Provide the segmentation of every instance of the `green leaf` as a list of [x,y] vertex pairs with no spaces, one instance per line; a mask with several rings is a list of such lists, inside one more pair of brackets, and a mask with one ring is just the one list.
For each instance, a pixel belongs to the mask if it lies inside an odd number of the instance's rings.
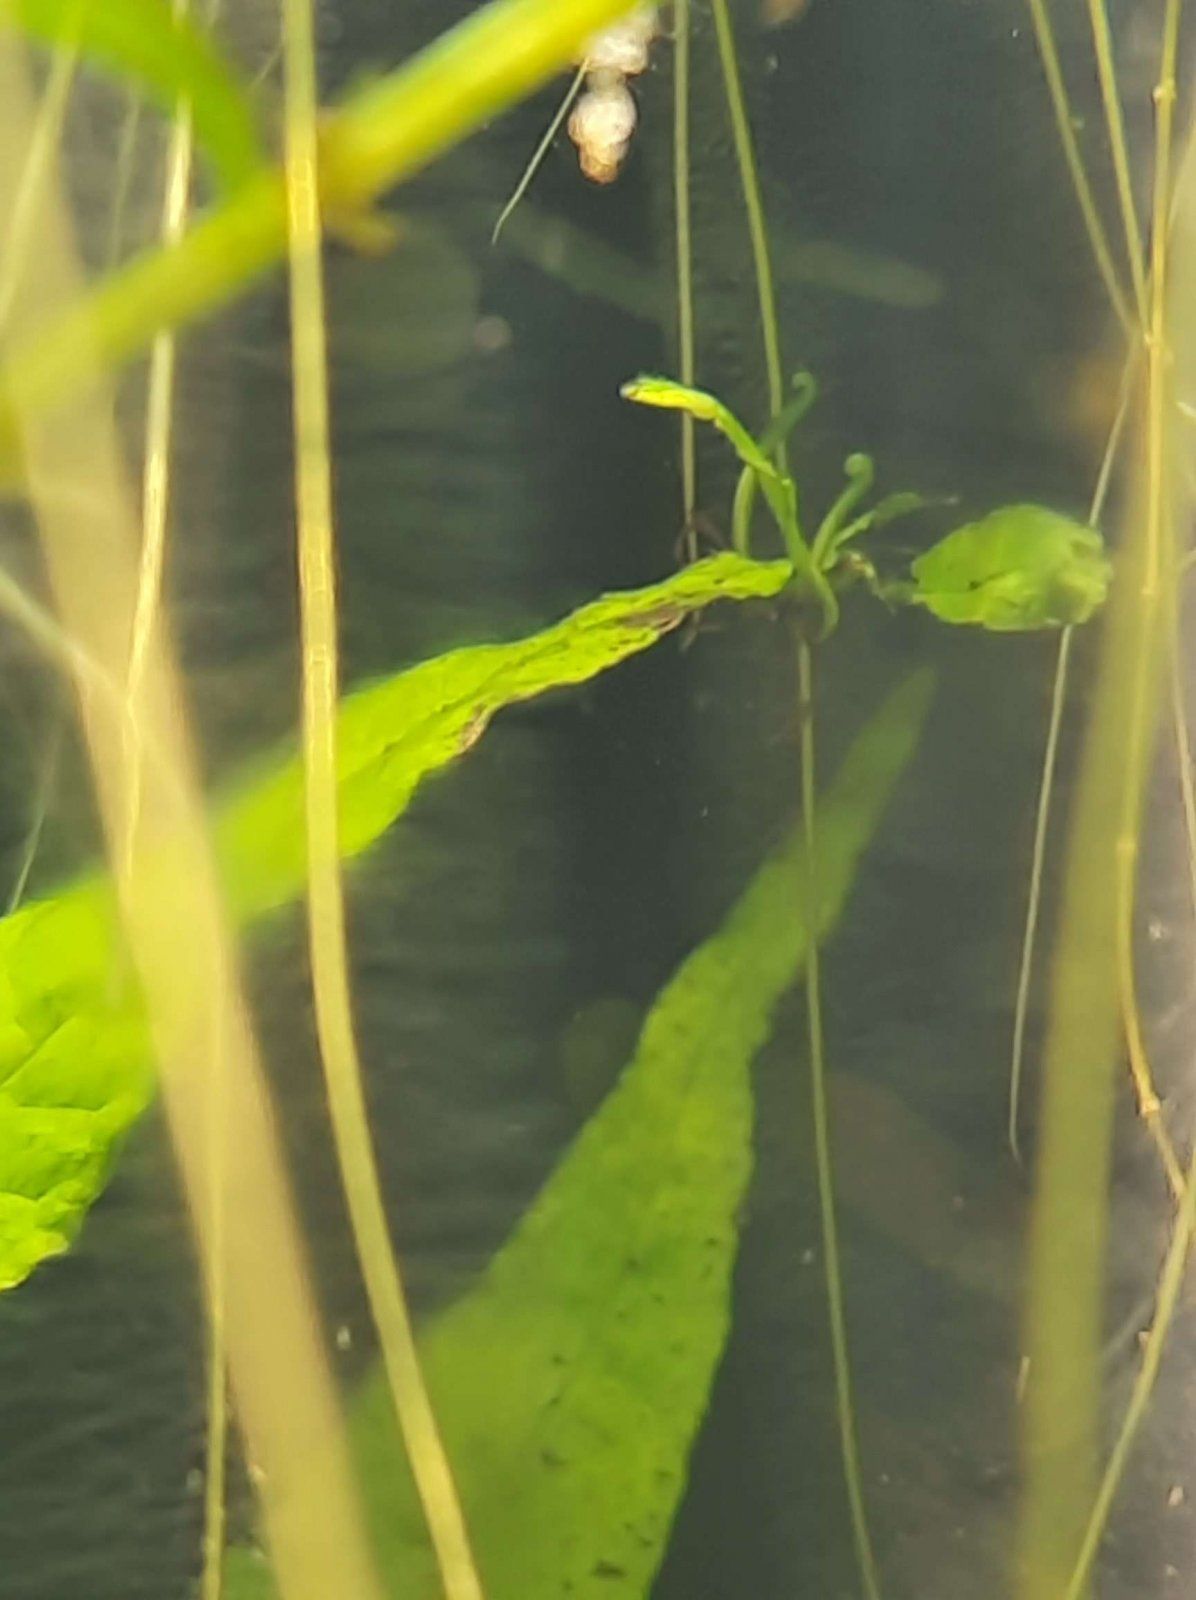
[[185,16],[177,15],[166,0],[0,0],[0,23],[9,21],[39,40],[55,45],[76,44],[85,59],[95,62],[138,87],[170,113],[183,100],[190,105],[197,140],[226,189],[237,188],[263,164],[264,156],[248,91],[205,33]]
[[775,483],[780,480],[777,470],[744,426],[724,404],[708,392],[685,386],[664,376],[644,374],[621,385],[620,393],[623,398],[644,406],[684,411],[698,421],[713,425],[729,440],[742,462],[766,482]]
[[[351,696],[343,706],[338,731],[341,851],[351,857],[375,839],[405,808],[414,789],[426,775],[458,757],[474,743],[496,711],[549,690],[584,682],[648,647],[694,612],[722,599],[746,600],[776,596],[793,577],[786,561],[758,562],[725,552],[689,566],[664,582],[640,590],[606,595],[544,631],[513,643],[467,647],[435,658]],[[242,787],[217,816],[217,841],[230,895],[239,916],[250,917],[297,898],[305,878],[302,772],[298,758],[290,758]]]
[[791,395],[789,399],[772,419],[761,435],[759,442],[760,450],[767,456],[788,439],[815,403],[818,393],[818,384],[812,373],[801,369],[793,375],[790,382]]
[[976,625],[992,631],[1026,631],[1077,624],[1088,620],[1105,601],[1112,570],[1098,531],[1035,504],[1005,506],[949,535],[912,563],[913,588],[906,597],[948,623]]
[[[587,1123],[477,1288],[433,1322],[421,1340],[424,1370],[454,1466],[489,1600],[643,1600],[663,1554],[730,1321],[730,1292],[739,1214],[751,1168],[751,1062],[770,1033],[775,1005],[799,972],[806,950],[804,852],[796,836],[761,868],[717,933],[690,955],[654,1002],[629,1065],[599,1110]],[[895,690],[856,740],[821,806],[818,925],[825,935],[840,917],[859,862],[917,740],[929,698],[930,676],[921,672]],[[355,1403],[353,1437],[389,1594],[406,1600],[431,1600],[440,1592],[381,1373],[373,1374]],[[230,1551],[226,1600],[255,1600],[272,1592],[260,1554]]]
[[873,532],[897,519],[927,508],[949,502],[912,491],[897,491],[884,497],[871,508],[835,533],[830,543],[829,563],[833,562],[850,542],[862,535]]
[[[20,1283],[40,1261],[65,1249],[106,1181],[116,1145],[152,1097],[153,1078],[144,1026],[122,947],[109,881],[98,874],[0,921],[0,1289]],[[757,563],[726,554],[689,567],[660,585],[604,597],[544,631],[513,643],[467,648],[436,658],[346,698],[339,717],[342,848],[347,856],[363,851],[402,813],[421,780],[467,751],[500,707],[588,679],[649,646],[695,610],[715,601],[774,595],[791,577],[785,562]],[[256,777],[241,784],[219,809],[215,836],[230,903],[242,921],[288,903],[302,893],[305,877],[302,769],[289,752],[262,763]]]

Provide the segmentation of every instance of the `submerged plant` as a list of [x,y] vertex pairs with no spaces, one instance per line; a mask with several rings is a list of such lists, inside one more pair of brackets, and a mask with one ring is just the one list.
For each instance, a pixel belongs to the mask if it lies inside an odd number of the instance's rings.
[[[586,1600],[645,1596],[663,1555],[731,1317],[731,1282],[742,1203],[752,1165],[752,1063],[772,1031],[773,1011],[809,956],[805,912],[821,940],[837,925],[858,868],[918,739],[931,696],[932,677],[923,669],[892,690],[856,737],[825,793],[823,841],[815,886],[799,830],[765,860],[715,932],[688,956],[651,1004],[630,1060],[475,1288],[429,1323],[419,1342],[428,1382],[456,1469],[487,1592],[499,1600],[551,1600],[565,1592]],[[434,1566],[379,1374],[372,1376],[356,1398],[351,1427],[386,1581],[396,1600],[430,1600],[436,1593]],[[259,1600],[271,1587],[260,1557],[239,1549],[230,1560],[227,1600]]]
[[875,561],[862,553],[855,543],[898,517],[913,513],[931,503],[918,494],[898,491],[861,510],[875,475],[870,457],[853,453],[845,463],[846,486],[808,539],[804,536],[796,480],[773,465],[769,453],[806,412],[815,392],[812,378],[803,372],[794,379],[795,400],[758,440],[715,396],[659,376],[641,376],[623,385],[623,397],[642,405],[676,410],[718,429],[730,442],[743,466],[731,524],[736,550],[748,552],[753,495],[757,489],[770,510],[794,571],[789,591],[819,616],[812,632],[825,639],[838,623],[838,594],[858,580],[890,605],[921,606],[945,623],[975,625],[993,632],[1025,632],[1070,626],[1089,620],[1105,602],[1112,570],[1100,534],[1093,528],[1038,505],[1024,504],[1000,508],[951,532],[912,562],[907,578],[880,578]]
[[[803,801],[806,849],[816,872],[823,855],[814,824],[813,759],[813,645],[827,639],[839,622],[839,593],[860,579],[886,603],[920,606],[948,624],[975,625],[993,632],[1022,632],[1072,626],[1089,619],[1105,601],[1111,572],[1098,531],[1044,508],[1025,504],[1001,508],[950,533],[913,562],[907,579],[880,580],[873,560],[856,543],[895,518],[915,512],[928,502],[916,493],[897,492],[864,507],[875,474],[871,458],[857,452],[845,460],[846,486],[807,539],[797,482],[781,464],[784,442],[812,403],[817,388],[809,374],[799,373],[793,383],[794,396],[757,439],[715,395],[659,376],[641,376],[623,385],[623,396],[638,404],[681,411],[688,418],[715,427],[729,441],[742,465],[733,511],[733,537],[738,551],[750,549],[752,508],[757,489],[770,511],[793,570],[785,592],[796,602],[802,737]],[[843,1460],[862,1581],[870,1597],[881,1591],[866,1515],[858,1458],[838,1248],[815,940],[811,930],[811,958],[806,967],[814,1118],[829,1311],[835,1360]]]
[[[390,1377],[373,1376],[355,1402],[351,1441],[375,1548],[351,1551],[354,1593],[527,1600],[646,1593],[663,1553],[727,1328],[738,1212],[751,1162],[751,1067],[781,995],[802,972],[828,1308],[843,1466],[861,1583],[870,1600],[881,1593],[859,1463],[835,1206],[819,954],[922,724],[929,684],[920,674],[884,701],[823,793],[815,774],[814,664],[852,590],[953,623],[1000,633],[1072,628],[1105,602],[1111,570],[1096,528],[1030,503],[1001,507],[950,532],[900,571],[877,534],[933,503],[909,491],[874,498],[871,458],[850,454],[841,493],[812,518],[789,460],[790,438],[815,398],[814,379],[800,372],[786,393],[768,241],[727,0],[712,3],[758,286],[770,415],[757,433],[697,382],[688,159],[689,0],[675,4],[678,380],[641,375],[623,388],[629,401],[682,414],[682,506],[687,528],[696,514],[695,423],[718,429],[741,462],[727,552],[635,593],[607,596],[527,639],[454,651],[338,701],[330,457],[319,247],[325,231],[376,244],[378,197],[554,71],[580,59],[582,88],[591,37],[633,8],[616,0],[495,0],[392,74],[318,116],[310,14],[304,0],[288,5],[284,163],[268,160],[250,91],[180,10],[154,0],[0,0],[0,17],[122,75],[167,108],[185,103],[220,193],[209,215],[9,343],[0,370],[3,467],[20,484],[30,443],[32,498],[53,533],[41,421],[169,330],[221,304],[285,256],[292,281],[296,457],[305,635],[304,754],[270,759],[213,813],[210,832],[225,906],[244,923],[308,894],[317,1008],[359,1248]],[[716,600],[774,599],[794,632],[802,767],[798,829],[653,1002],[632,1060],[477,1288],[412,1341],[377,1187],[352,1035],[338,860],[362,852],[402,813],[420,782],[469,750],[501,707],[605,672]],[[197,1056],[223,1063],[227,1006],[239,1004],[235,969],[217,962],[210,1012],[184,1008],[162,1032],[165,985],[149,934],[215,902],[192,894],[193,863],[169,825],[143,833],[142,785],[188,844],[208,839],[184,763],[162,767],[153,697],[173,694],[168,643],[155,638],[144,705],[118,627],[81,638],[85,581],[72,591],[59,554],[67,659],[112,720],[93,740],[114,866],[0,921],[0,1288],[11,1288],[72,1241],[158,1080],[171,1092],[169,1047],[187,1035]],[[320,1592],[293,1537],[313,1515],[313,1497],[265,1485],[265,1533],[275,1571],[245,1547],[232,1552],[223,1587],[229,1600]],[[220,1138],[189,1169],[214,1324],[224,1318],[224,1241],[206,1236]],[[1196,1203],[1189,1180],[1160,1299],[1160,1323],[1174,1304]],[[1149,284],[1139,271],[1135,299],[1159,321],[1166,227]],[[596,165],[612,176],[627,146],[626,84],[612,87],[626,128]],[[761,503],[785,558],[753,560]],[[263,1437],[245,1377],[236,1396],[248,1443]],[[133,754],[112,731],[126,713],[144,738]],[[1140,776],[1146,680],[1131,723]],[[1161,404],[1162,344],[1151,349],[1152,398]],[[133,888],[147,895],[154,918],[138,921]],[[1090,1562],[1103,1511],[1098,1504],[1083,1556]],[[213,1563],[204,1594],[222,1588]]]

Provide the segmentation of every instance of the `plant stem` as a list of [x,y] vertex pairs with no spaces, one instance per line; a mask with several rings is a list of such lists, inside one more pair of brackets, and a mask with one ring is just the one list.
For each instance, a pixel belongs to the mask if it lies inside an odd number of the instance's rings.
[[317,1031],[339,1164],[353,1234],[395,1408],[447,1600],[481,1600],[482,1593],[452,1475],[420,1369],[409,1311],[381,1194],[352,1014],[344,898],[340,866],[337,782],[338,638],[334,549],[334,526],[317,129],[318,94],[311,0],[284,0],[285,154],[292,326],[294,435],[303,671],[303,742],[307,841],[309,934]]
[[1117,86],[1114,53],[1104,0],[1087,0],[1107,131],[1113,161],[1127,254],[1130,268],[1139,323],[1145,328],[1149,314],[1149,308],[1142,242],[1134,200],[1129,167],[1129,157],[1120,97]]
[[[354,215],[376,203],[391,186],[411,176],[580,54],[592,34],[630,8],[630,0],[492,0],[380,82],[360,91],[320,126],[320,188],[324,215]],[[13,411],[29,417],[60,403],[96,372],[124,362],[147,346],[161,329],[180,326],[227,303],[284,254],[288,234],[282,173],[271,168],[247,183],[236,195],[192,228],[178,246],[143,254],[61,313],[45,329],[16,346],[0,368],[0,387],[5,413],[0,431],[0,457],[12,455]]]
[[505,225],[523,200],[550,150],[571,108],[585,84],[588,68],[587,62],[583,61],[575,73],[572,81],[549,124],[527,163],[513,191],[497,217],[491,236],[491,245],[497,245]]
[[1183,1281],[1196,1223],[1196,1152],[1189,1165],[1178,1210],[1162,1268],[1152,1324],[1143,1347],[1142,1360],[1118,1434],[1108,1460],[1063,1600],[1081,1600],[1088,1584],[1110,1512],[1123,1477],[1128,1458],[1154,1388]]
[[[1028,1011],[1042,901],[1042,889],[1057,767],[1058,748],[1066,699],[1074,628],[1062,629],[1053,678],[1051,703],[1038,792],[1026,910],[1021,943],[1010,1056],[1007,1135],[1011,1153],[1020,1164],[1020,1108]],[[1102,514],[1128,411],[1136,360],[1132,351],[1124,366],[1118,407],[1108,436],[1089,509],[1088,523],[1096,527]]]
[[[806,902],[808,956],[804,973],[814,1133],[828,1309],[842,1463],[857,1562],[866,1600],[879,1600],[880,1589],[868,1523],[857,1442],[832,1167],[818,942],[817,848],[813,648],[803,636],[798,645],[798,715],[800,724],[801,808],[809,881]],[[744,100],[727,0],[712,0],[718,47],[754,261],[771,417],[781,413],[784,395],[778,312],[757,164]],[[790,555],[796,569],[813,582],[815,595],[829,589],[813,563],[794,516],[789,535]],[[773,453],[779,472],[788,473],[786,444],[783,432],[776,440]],[[832,595],[829,610],[823,609],[827,626],[838,612]]]
[[[143,778],[139,711],[162,608],[166,543],[169,526],[177,356],[177,341],[172,330],[163,330],[153,341],[149,366],[142,487],[140,559],[127,681],[128,713],[133,735],[129,751],[129,800],[125,851],[131,863],[136,850]],[[217,1053],[211,1064],[205,1111],[205,1127],[211,1264],[207,1277],[204,1491],[199,1600],[220,1600],[223,1584],[228,1409],[224,1179],[227,1157],[227,1100],[223,1058]],[[167,154],[160,234],[164,247],[176,246],[185,230],[190,205],[194,147],[193,121],[189,104],[180,101],[172,118]],[[132,100],[123,121],[109,245],[110,260],[115,257],[133,160],[133,142],[138,124],[137,101]],[[188,0],[174,0],[174,15],[185,16]],[[209,4],[209,21],[218,7]]]
[[[674,117],[673,140],[677,322],[680,380],[690,388],[696,381],[695,326],[693,279],[690,126],[691,0],[674,0]],[[692,530],[697,500],[695,420],[688,412],[681,412],[681,479],[684,526],[688,534]]]
[[[1077,790],[1045,1052],[1036,1195],[1032,1217],[1025,1336],[1030,1377],[1022,1410],[1024,1486],[1018,1541],[1018,1593],[1022,1600],[1052,1600],[1086,1591],[1095,1520],[1102,1528],[1127,1449],[1120,1446],[1102,1481],[1098,1480],[1100,1421],[1099,1333],[1102,1311],[1118,1011],[1127,1001],[1126,927],[1132,916],[1141,810],[1153,750],[1164,599],[1174,574],[1170,460],[1170,340],[1167,326],[1170,170],[1178,0],[1167,0],[1160,68],[1151,239],[1144,454],[1136,500],[1119,553],[1120,570],[1103,633],[1099,668]],[[1132,1435],[1141,1413],[1137,1399],[1122,1425]],[[1161,1338],[1167,1317],[1155,1315]],[[1138,1383],[1154,1382],[1145,1369]]]
[[[207,1121],[212,1060],[224,1064],[230,1137],[224,1196],[237,1198],[237,1227],[225,1230],[229,1366],[248,1457],[259,1469],[263,1518],[284,1600],[326,1600],[330,1594],[372,1600],[382,1595],[367,1544],[337,1401],[317,1330],[318,1320],[281,1158],[274,1115],[228,933],[167,628],[161,627],[148,650],[142,749],[148,753],[136,860],[126,861],[128,776],[124,700],[82,693],[80,705],[122,916],[150,1022],[164,1104],[207,1278],[215,1271]],[[137,517],[130,499],[112,395],[96,375],[64,424],[21,426],[33,504],[70,654],[94,662],[103,680],[126,685],[136,586]],[[79,290],[82,273],[54,166],[43,193],[37,237],[37,271],[24,275],[18,313],[32,319],[46,316]],[[0,196],[10,208],[18,180],[18,158],[30,120],[27,79],[14,45],[0,40]]]
[[836,1390],[836,1410],[844,1475],[857,1562],[865,1595],[871,1600],[879,1600],[880,1588],[865,1504],[858,1445],[837,1224],[822,1015],[820,961],[817,931],[819,908],[816,809],[816,763],[813,648],[802,638],[798,646],[798,665],[801,771],[801,801],[807,877],[806,896],[809,923],[805,975],[805,988],[813,1125],[828,1314]]
[[1078,144],[1070,102],[1060,66],[1054,34],[1046,0],[1027,0],[1055,118],[1059,137],[1096,264],[1116,315],[1126,332],[1131,335],[1135,332],[1135,323],[1117,274],[1109,244]]
[[[1145,555],[1139,599],[1140,646],[1135,662],[1127,773],[1118,846],[1119,927],[1131,926],[1140,831],[1141,785],[1132,779],[1135,766],[1144,773],[1150,758],[1154,732],[1159,620],[1166,594],[1173,600],[1168,614],[1173,619],[1175,566],[1170,431],[1174,400],[1171,345],[1167,320],[1170,264],[1171,161],[1181,0],[1166,0],[1158,82],[1155,89],[1156,123],[1147,352],[1147,487],[1144,535]],[[1185,1175],[1179,1171],[1172,1151],[1168,1177],[1179,1204],[1160,1280],[1153,1321],[1128,1405],[1094,1500],[1064,1600],[1081,1600],[1139,1428],[1152,1395],[1185,1272],[1196,1216],[1196,1151]],[[1191,825],[1190,773],[1184,790],[1186,822]],[[1122,951],[1122,960],[1132,974],[1132,951]]]
[[[746,110],[733,30],[727,0],[713,0],[712,8],[727,103],[750,237],[757,289],[771,421],[783,407],[784,383],[779,334],[779,323],[769,241],[751,132]],[[788,472],[785,440],[778,440],[773,456],[781,473]]]

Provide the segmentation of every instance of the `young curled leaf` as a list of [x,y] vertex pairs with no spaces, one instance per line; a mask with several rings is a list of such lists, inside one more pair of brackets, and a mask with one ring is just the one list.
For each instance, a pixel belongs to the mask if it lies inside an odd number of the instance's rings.
[[898,491],[885,496],[871,508],[836,532],[831,542],[830,561],[834,560],[851,541],[864,534],[873,532],[897,519],[944,502],[912,491]]
[[698,421],[712,424],[729,440],[742,462],[768,483],[778,480],[777,470],[744,426],[724,404],[708,392],[686,386],[660,375],[643,374],[621,385],[620,393],[623,398],[645,406],[683,411]]
[[994,632],[1029,631],[1074,625],[1087,621],[1105,601],[1112,570],[1097,530],[1033,503],[1003,507],[953,532],[912,563],[909,602],[922,605],[941,620],[952,624],[975,625]]
[[174,11],[166,0],[0,0],[0,25],[8,23],[43,43],[77,47],[82,57],[127,80],[169,112],[181,102],[189,104],[198,143],[225,189],[237,188],[262,164],[264,157],[249,93],[205,33],[185,16]]

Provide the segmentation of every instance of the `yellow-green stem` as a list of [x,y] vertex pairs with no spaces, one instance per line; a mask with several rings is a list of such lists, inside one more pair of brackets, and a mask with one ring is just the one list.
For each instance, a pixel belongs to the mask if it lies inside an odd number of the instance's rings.
[[[674,202],[676,225],[677,323],[680,380],[687,388],[696,384],[695,324],[694,314],[690,150],[691,0],[674,0],[674,118],[673,141],[674,173]],[[682,503],[687,534],[691,532],[696,509],[697,495],[695,423],[690,413],[683,411],[680,418]]]
[[803,639],[798,645],[798,665],[801,771],[801,802],[806,860],[806,903],[810,922],[805,971],[805,988],[812,1113],[828,1313],[836,1393],[836,1410],[844,1475],[856,1558],[866,1600],[879,1600],[880,1586],[868,1523],[857,1434],[838,1233],[822,1015],[820,961],[816,924],[819,902],[816,811],[816,752],[814,706],[814,662],[812,646]]
[[[798,647],[798,713],[800,725],[801,807],[809,880],[805,901],[808,933],[805,986],[814,1133],[828,1309],[842,1463],[856,1557],[866,1600],[879,1600],[880,1590],[868,1523],[856,1433],[838,1237],[826,1085],[825,1047],[821,1005],[821,971],[818,950],[817,837],[815,791],[814,660],[812,647],[803,636]],[[717,41],[753,255],[771,416],[777,416],[783,404],[783,375],[778,314],[767,231],[753,141],[742,90],[737,54],[726,0],[712,0]],[[797,528],[792,530],[798,546],[792,553],[796,565],[805,554],[804,570],[818,596],[827,585],[814,568]],[[773,455],[780,472],[788,471],[785,440],[779,439]]]
[[[124,712],[135,589],[137,518],[128,492],[113,396],[94,375],[66,423],[21,425],[33,503],[69,657],[94,663],[101,681],[120,683],[119,699],[83,692],[79,704],[116,880],[118,900],[149,1017],[164,1104],[196,1230],[205,1275],[213,1272],[207,1121],[212,1060],[227,1064],[229,1151],[224,1193],[239,1205],[238,1226],[225,1232],[229,1362],[248,1457],[261,1471],[263,1518],[284,1600],[326,1600],[330,1593],[372,1600],[381,1594],[370,1559],[279,1149],[275,1123],[223,913],[167,629],[157,629],[146,660],[143,748],[146,758],[137,856],[126,859],[128,775]],[[49,171],[38,218],[37,271],[25,275],[17,308],[22,316],[42,319],[79,291],[81,271],[56,164]],[[19,157],[31,120],[27,76],[8,38],[0,42],[0,193],[9,208],[18,183]]]
[[[1019,1600],[1052,1600],[1086,1593],[1091,1561],[1127,1450],[1122,1445],[1099,1487],[1100,1351],[1113,1104],[1112,1085],[1119,1021],[1114,985],[1133,1000],[1125,930],[1132,916],[1143,795],[1154,747],[1164,597],[1174,576],[1168,451],[1170,360],[1167,320],[1171,152],[1179,0],[1167,0],[1158,87],[1142,481],[1120,553],[1120,571],[1110,607],[1077,793],[1044,1063],[1041,1131],[1031,1232],[1025,1343],[1030,1376],[1022,1413],[1024,1480],[1017,1577]],[[1122,1427],[1131,1435],[1141,1413],[1137,1398]]]
[[1127,255],[1130,267],[1138,319],[1144,330],[1148,322],[1149,308],[1144,257],[1132,187],[1128,149],[1116,76],[1114,51],[1104,0],[1087,0],[1107,130],[1113,161]]
[[[1073,628],[1062,629],[1056,659],[1049,716],[1038,793],[1026,911],[1021,943],[1010,1059],[1007,1138],[1014,1158],[1020,1162],[1020,1111],[1026,1031],[1042,901],[1042,889],[1056,775],[1059,744],[1068,685]],[[1132,383],[1137,364],[1134,354],[1129,355],[1124,366],[1118,407],[1108,436],[1089,509],[1088,522],[1095,527],[1100,523],[1128,412]]]
[[1069,99],[1061,68],[1053,29],[1046,0],[1027,0],[1060,140],[1096,265],[1118,319],[1128,335],[1135,331],[1134,319],[1118,278],[1106,232],[1100,216],[1078,143]]
[[337,752],[338,642],[331,451],[318,157],[318,106],[312,0],[284,0],[285,172],[288,210],[297,527],[303,663],[303,742],[307,841],[309,937],[317,1031],[335,1142],[353,1235],[398,1420],[437,1561],[446,1600],[481,1600],[482,1592],[452,1475],[420,1369],[414,1334],[379,1182],[353,1020],[338,830]]
[[[779,337],[779,323],[770,248],[757,167],[744,97],[735,41],[727,0],[713,0],[712,8],[727,103],[749,231],[760,312],[760,322],[771,420],[781,409],[784,396],[784,380]],[[784,440],[779,440],[774,453],[780,471],[787,472],[787,452]]]

